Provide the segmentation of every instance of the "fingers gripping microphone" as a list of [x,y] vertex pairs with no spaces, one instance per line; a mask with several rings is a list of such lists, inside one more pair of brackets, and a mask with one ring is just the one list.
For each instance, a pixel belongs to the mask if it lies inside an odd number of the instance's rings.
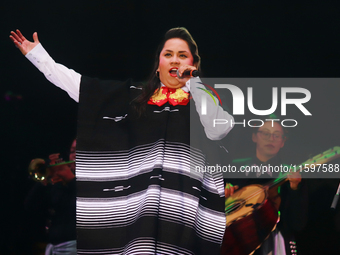
[[177,69],[177,77],[181,79],[181,78],[185,78],[196,77],[200,75],[199,71],[197,70],[187,70],[183,72],[182,76],[179,75],[179,71]]

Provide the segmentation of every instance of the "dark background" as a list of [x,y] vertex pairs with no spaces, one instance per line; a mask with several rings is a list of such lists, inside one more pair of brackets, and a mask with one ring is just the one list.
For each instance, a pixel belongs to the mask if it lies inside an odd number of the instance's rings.
[[[76,134],[77,104],[64,92],[50,84],[45,78],[13,45],[8,37],[11,30],[20,29],[27,39],[32,39],[33,32],[37,31],[41,42],[54,60],[87,76],[122,80],[132,77],[137,81],[146,81],[152,68],[155,49],[164,33],[172,27],[183,26],[189,30],[198,44],[202,61],[203,76],[210,77],[338,77],[340,68],[339,33],[340,29],[339,6],[338,1],[257,1],[249,0],[229,1],[146,1],[80,0],[66,1],[7,1],[0,3],[1,31],[0,35],[1,61],[0,103],[2,152],[1,195],[1,228],[0,254],[29,254],[33,252],[32,243],[40,239],[40,234],[31,229],[35,220],[27,216],[23,209],[23,201],[32,184],[28,179],[27,166],[32,158],[45,157],[52,152],[66,152]],[[330,91],[320,87],[312,96],[311,108],[316,124],[312,126],[302,122],[300,131],[293,132],[284,152],[286,156],[301,156],[301,163],[307,157],[339,144],[339,108],[338,97],[340,89],[335,88]],[[336,190],[338,180],[313,180],[308,182],[310,187],[310,218],[307,228],[299,235],[300,247],[299,254],[339,254],[339,219],[327,210]],[[232,155],[240,155],[246,144],[238,141],[245,135],[236,129],[232,131],[228,148]]]

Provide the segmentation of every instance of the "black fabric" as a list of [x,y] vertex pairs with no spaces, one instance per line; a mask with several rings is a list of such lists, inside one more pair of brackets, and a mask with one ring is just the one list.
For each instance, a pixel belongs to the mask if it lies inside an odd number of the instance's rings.
[[[215,145],[207,139],[195,108],[188,105],[171,106],[167,103],[160,107],[156,105],[147,105],[145,113],[140,117],[135,113],[131,103],[141,92],[137,85],[130,80],[124,82],[112,81],[102,81],[82,76],[81,83],[78,122],[77,151],[77,212],[78,254],[129,254],[134,252],[140,254],[147,250],[152,254],[218,254],[225,225],[223,187],[222,175],[215,173],[192,173],[188,167],[192,158],[202,167],[207,161],[201,148]],[[194,123],[195,136],[200,139],[193,139],[190,126]],[[111,202],[114,206],[111,212],[106,208]],[[170,197],[174,202],[167,201]]]

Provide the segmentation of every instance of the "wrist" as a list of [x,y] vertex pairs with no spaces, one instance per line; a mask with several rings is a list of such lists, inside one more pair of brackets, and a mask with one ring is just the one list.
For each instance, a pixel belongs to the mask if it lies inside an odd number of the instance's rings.
[[291,190],[298,190],[299,186],[299,183],[292,183],[291,181],[290,186]]

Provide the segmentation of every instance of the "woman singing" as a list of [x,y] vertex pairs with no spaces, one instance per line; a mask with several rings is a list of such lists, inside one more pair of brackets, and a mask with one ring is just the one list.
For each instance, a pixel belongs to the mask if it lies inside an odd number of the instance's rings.
[[[208,164],[204,149],[215,140],[223,139],[232,128],[230,124],[233,118],[209,97],[205,97],[204,87],[199,78],[180,78],[185,71],[199,70],[200,60],[196,43],[185,28],[175,28],[168,31],[157,49],[154,68],[149,81],[145,87],[130,81],[103,81],[83,76],[74,71],[54,62],[39,42],[37,33],[33,34],[34,43],[29,41],[18,31],[12,32],[10,38],[19,49],[46,77],[50,81],[67,92],[75,101],[79,102],[76,167],[77,190],[77,242],[78,254],[218,254],[225,229],[224,200],[224,187],[221,173],[198,171]],[[203,95],[207,102],[208,115],[201,113]],[[228,124],[213,126],[213,119],[225,119]]]

